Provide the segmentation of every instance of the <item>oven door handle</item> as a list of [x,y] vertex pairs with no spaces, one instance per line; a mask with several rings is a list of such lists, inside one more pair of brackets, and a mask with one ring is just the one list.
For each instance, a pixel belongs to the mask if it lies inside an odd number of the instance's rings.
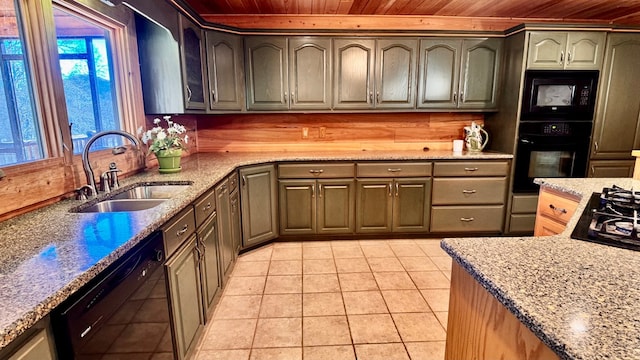
[[528,139],[520,139],[520,143],[521,142],[525,144],[534,144],[534,142]]

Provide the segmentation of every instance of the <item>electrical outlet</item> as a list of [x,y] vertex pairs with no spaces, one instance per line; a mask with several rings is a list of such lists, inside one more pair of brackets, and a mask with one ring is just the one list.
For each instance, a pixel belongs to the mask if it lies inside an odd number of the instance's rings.
[[326,134],[326,127],[320,127],[319,130],[319,138],[325,138]]
[[309,135],[309,128],[307,127],[303,127],[302,130],[302,137],[303,139],[307,139]]

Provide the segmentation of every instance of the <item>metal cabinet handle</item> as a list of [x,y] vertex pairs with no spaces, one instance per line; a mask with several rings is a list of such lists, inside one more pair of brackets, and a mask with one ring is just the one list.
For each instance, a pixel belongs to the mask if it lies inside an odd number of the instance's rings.
[[476,193],[476,190],[462,190],[462,193],[465,194],[472,194]]
[[283,99],[285,103],[288,103],[288,94],[289,93],[285,92],[283,94]]
[[202,210],[203,212],[207,212],[210,208],[211,210],[212,205],[209,201],[203,208]]
[[402,168],[388,168],[387,170],[388,172],[392,172],[393,173],[402,171]]
[[398,197],[399,195],[399,185],[396,181],[395,186],[395,197]]
[[202,246],[203,249],[206,250],[206,244],[203,237],[199,237],[199,242]]
[[202,261],[203,255],[203,254],[201,250],[197,245],[194,249],[196,250],[197,254],[197,258],[198,258],[197,262],[200,263]]
[[567,52],[567,64],[570,64],[572,59],[571,58],[571,53],[569,52]]
[[594,143],[594,148],[595,152],[598,152],[598,147],[599,149],[598,143],[596,140]]
[[188,228],[188,224],[185,224],[182,229],[181,229],[176,232],[176,236],[178,236],[178,237],[182,235],[187,232]]
[[378,90],[376,93],[376,103],[379,104],[380,102],[380,93]]
[[567,212],[567,210],[563,208],[559,208],[552,204],[549,204],[549,208],[550,208],[554,211],[556,211],[562,214],[566,214]]
[[311,186],[312,194],[312,198],[315,198],[315,185],[313,185]]
[[460,94],[459,99],[460,97],[460,102],[463,103],[464,101],[464,92],[461,91]]
[[455,91],[453,94],[453,102],[456,103],[457,103],[457,94]]
[[190,102],[192,96],[192,92],[187,84],[186,88],[187,92],[187,102]]
[[561,64],[564,60],[564,51],[561,51],[560,56],[560,62]]
[[461,216],[460,221],[465,222],[471,222],[475,220],[473,217],[466,218],[462,217]]
[[321,198],[322,198],[323,194],[323,186],[324,185],[320,184],[318,186],[318,197]]
[[214,90],[211,90],[211,99],[212,103],[216,103],[216,94]]
[[316,176],[318,176],[324,172],[324,170],[322,169],[310,169],[309,172],[310,173]]
[[373,93],[371,90],[369,93],[369,99],[372,104],[373,102]]
[[242,185],[243,187],[246,186],[246,177],[244,174],[242,177]]
[[391,197],[392,195],[392,183],[389,183],[388,186],[388,196]]
[[465,166],[464,171],[469,171],[471,172],[479,170],[479,168],[475,167],[466,167]]
[[290,99],[290,103],[293,103],[294,101],[295,95],[294,97],[294,92],[290,92],[290,96],[289,97]]

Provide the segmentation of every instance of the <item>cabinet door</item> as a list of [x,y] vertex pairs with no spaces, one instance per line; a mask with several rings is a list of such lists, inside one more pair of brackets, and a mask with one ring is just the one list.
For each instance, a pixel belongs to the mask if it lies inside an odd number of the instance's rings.
[[230,200],[227,180],[225,180],[215,187],[216,201],[218,232],[220,247],[220,265],[222,278],[225,279],[230,273],[234,257],[234,249],[231,228]]
[[208,67],[209,91],[209,102],[211,110],[242,110],[244,101],[244,86],[242,52],[242,41],[239,36],[231,35],[213,31],[208,31],[206,36]]
[[290,109],[330,109],[331,105],[331,74],[330,70],[331,58],[331,38],[294,37],[289,39],[289,73]]
[[356,204],[357,208],[356,215],[356,232],[360,233],[385,232],[391,232],[392,228],[392,208],[393,204],[392,191],[392,179],[358,179],[357,183]]
[[265,165],[240,169],[241,187],[240,202],[241,200],[243,247],[252,246],[278,237],[277,210],[277,186],[274,165]]
[[430,39],[420,41],[420,71],[418,89],[418,102],[417,106],[420,108],[455,108],[457,104],[458,79],[460,66],[461,39]]
[[529,35],[529,41],[527,63],[527,69],[563,69],[564,65],[567,36],[567,32],[555,32],[543,31],[541,32],[531,32]]
[[394,179],[393,226],[393,232],[427,232],[429,228],[430,207],[431,179],[427,178],[410,178],[405,179]]
[[289,100],[287,71],[288,67],[287,60],[287,42],[286,38],[278,37],[250,37],[245,39],[245,51],[247,92],[248,102],[247,106],[249,110],[280,110],[287,109]]
[[635,161],[633,160],[596,160],[594,161],[590,161],[589,166],[589,177],[596,178],[628,178],[633,176]]
[[535,221],[534,236],[549,236],[558,234],[563,232],[566,228],[566,224],[562,224],[552,220],[543,216],[538,216]]
[[232,240],[234,252],[233,254],[235,259],[239,253],[241,246],[242,238],[241,219],[240,210],[239,193],[237,190],[231,192],[230,196],[231,216],[231,226]]
[[601,79],[594,128],[594,141],[591,154],[591,159],[632,159],[631,154],[632,149],[637,149],[640,145],[640,98],[634,90],[640,82],[640,68],[637,61],[640,57],[640,34],[610,34],[606,49],[606,58]]
[[166,268],[169,286],[171,314],[173,319],[175,342],[179,359],[184,359],[186,355],[196,344],[204,323],[199,268],[199,254],[196,248],[196,237],[192,236],[190,240],[166,262]]
[[355,229],[355,194],[354,187],[356,182],[352,179],[323,179],[317,181],[317,233],[337,233],[344,234],[353,233]]
[[462,50],[461,69],[458,102],[458,108],[497,108],[498,84],[502,54],[502,39],[493,39],[481,39],[473,40],[465,39],[462,44]]
[[312,234],[316,232],[316,194],[317,192],[315,180],[279,180],[279,187],[280,228],[280,233],[284,235],[293,234]]
[[336,109],[366,109],[373,108],[374,104],[374,96],[373,92],[374,88],[374,56],[375,40],[369,39],[334,39],[333,45],[334,67],[333,66],[334,76],[333,107]]
[[407,39],[379,39],[377,43],[376,59],[375,104],[375,108],[415,108],[416,76],[417,40]]
[[179,15],[181,32],[180,36],[182,64],[183,84],[185,109],[202,110],[206,109],[203,74],[205,74],[203,50],[203,34],[201,29],[183,16]]
[[218,251],[217,216],[215,215],[207,221],[198,232],[199,247],[202,254],[202,260],[200,264],[201,279],[202,283],[204,305],[205,313],[205,319],[213,308],[214,300],[216,295],[221,288],[221,282],[219,274]]
[[569,32],[567,38],[567,52],[565,60],[565,69],[578,70],[599,70],[602,65],[603,53],[605,45],[606,33],[602,32]]
[[46,329],[42,329],[34,335],[26,342],[19,347],[17,351],[10,356],[7,360],[51,360],[55,358],[52,352],[52,345]]

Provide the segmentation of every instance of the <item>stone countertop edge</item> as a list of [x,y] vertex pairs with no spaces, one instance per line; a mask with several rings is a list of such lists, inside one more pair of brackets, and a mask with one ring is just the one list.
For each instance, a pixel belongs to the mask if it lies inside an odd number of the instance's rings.
[[[535,184],[578,196],[580,200],[575,212],[562,233],[555,235],[543,237],[523,236],[503,237],[467,238],[446,238],[441,241],[441,248],[451,256],[453,260],[463,268],[517,318],[562,359],[599,359],[602,353],[595,357],[591,354],[581,353],[567,343],[566,339],[559,338],[550,331],[544,322],[550,319],[540,319],[539,313],[530,308],[523,307],[523,305],[503,290],[504,279],[497,278],[498,282],[494,281],[489,273],[496,268],[487,267],[485,263],[478,264],[474,263],[474,256],[471,242],[499,242],[504,245],[517,246],[516,242],[530,242],[534,239],[542,243],[540,249],[549,250],[545,246],[575,242],[590,249],[602,245],[571,239],[570,236],[593,192],[598,192],[604,187],[610,187],[614,184],[626,188],[640,188],[640,181],[629,178],[540,178],[535,180]],[[613,358],[637,359],[636,355],[619,357],[614,354]],[[629,252],[630,250],[620,249],[604,246],[613,251],[620,251]],[[482,254],[479,250],[477,255]],[[515,268],[519,265],[514,263]]]
[[[456,160],[460,161],[513,159],[512,155],[495,152],[459,153],[438,150],[422,151],[377,151],[288,152],[258,152],[236,153],[232,152],[200,153],[183,158],[183,171],[176,174],[159,174],[156,168],[147,169],[143,172],[121,180],[121,187],[143,182],[193,181],[189,188],[155,208],[128,214],[125,219],[131,223],[131,232],[118,233],[122,241],[95,259],[83,254],[74,259],[77,244],[84,231],[101,231],[96,224],[115,218],[116,216],[69,212],[85,201],[67,200],[0,222],[0,246],[3,250],[0,254],[0,350],[48,314],[76,291],[145,238],[160,228],[163,224],[238,167],[277,162],[328,161]],[[55,255],[57,261],[62,264],[61,268],[46,267],[54,262],[49,258]],[[71,254],[56,254],[56,250]],[[38,232],[32,231],[37,226]]]

